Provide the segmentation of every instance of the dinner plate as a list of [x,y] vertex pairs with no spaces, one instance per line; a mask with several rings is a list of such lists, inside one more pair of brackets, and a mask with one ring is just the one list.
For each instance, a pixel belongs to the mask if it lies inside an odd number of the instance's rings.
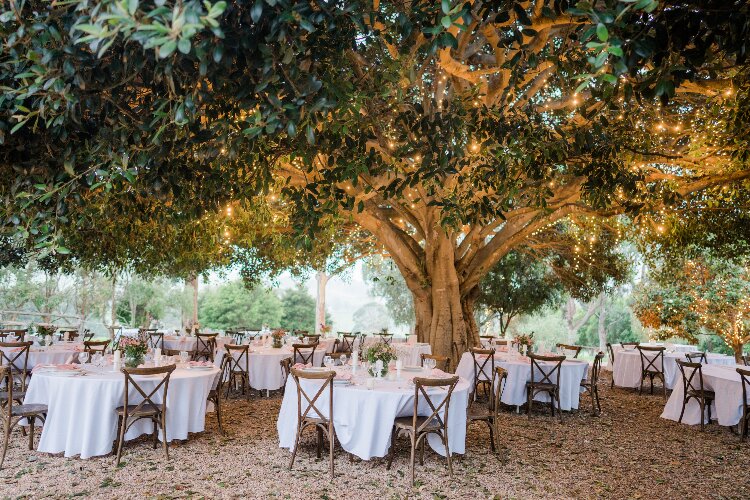
[[351,385],[351,380],[335,379],[333,380],[334,385],[344,386]]
[[213,370],[214,368],[214,366],[188,366],[188,369],[193,370]]
[[81,372],[77,370],[51,370],[46,373],[50,373],[61,377],[72,377],[81,375],[82,372]]
[[424,369],[422,367],[418,366],[403,366],[402,369],[402,371],[409,372],[420,372]]

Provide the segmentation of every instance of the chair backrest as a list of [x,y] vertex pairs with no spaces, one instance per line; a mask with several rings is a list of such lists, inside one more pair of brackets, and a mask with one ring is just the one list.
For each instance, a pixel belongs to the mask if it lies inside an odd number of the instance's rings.
[[[458,375],[453,377],[438,379],[416,377],[413,379],[415,386],[415,392],[413,416],[413,428],[417,434],[421,432],[436,420],[443,430],[447,429],[451,396],[459,379]],[[418,411],[420,398],[424,400],[430,409],[431,413],[424,420],[421,425],[417,425],[419,416]],[[447,388],[447,391],[439,391],[440,395],[446,394],[444,398],[439,404],[435,404],[427,389],[434,387]]]
[[381,342],[383,342],[389,346],[392,342],[393,338],[393,334],[389,334],[379,333],[377,334],[379,337]]
[[744,355],[742,356],[743,364],[746,366],[750,366],[750,355]]
[[[132,414],[137,414],[140,409],[149,403],[163,412],[166,407],[169,381],[172,373],[176,367],[175,364],[160,367],[140,368],[132,368],[122,367],[121,371],[125,376],[124,407],[126,412]],[[164,375],[161,381],[151,390],[147,392],[138,383],[133,377],[140,376],[148,376],[151,375]],[[128,410],[130,395],[130,385],[144,398],[141,402],[137,404],[133,410]],[[157,403],[153,399],[158,392],[163,386],[162,403]]]
[[357,340],[357,336],[352,334],[345,334],[342,336],[341,343],[339,349],[343,351],[352,351],[356,349],[355,345]]
[[[661,346],[644,346],[636,345],[636,350],[637,348],[640,354],[642,372],[663,373],[663,363],[665,347]],[[647,354],[652,352],[653,356]]]
[[28,365],[28,357],[30,348],[33,343],[30,341],[28,342],[0,342],[0,365],[8,368],[11,381],[16,374],[21,375],[20,379],[21,383],[21,390],[25,390],[26,384],[26,376]]
[[148,341],[147,345],[153,349],[159,348],[164,349],[164,333],[160,332],[149,332]]
[[573,358],[577,358],[582,349],[582,346],[572,345],[560,343],[557,343],[556,346],[558,349],[562,349],[566,356],[572,356]]
[[92,354],[98,352],[103,354],[110,343],[109,341],[105,340],[101,341],[84,341],[84,352]]
[[214,333],[208,334],[196,333],[196,348],[194,358],[205,357],[210,361],[214,361],[214,353],[216,349],[216,339],[218,335]]
[[23,342],[28,331],[27,329],[0,329],[0,338],[4,338],[10,341],[15,342]]
[[624,349],[628,347],[632,347],[634,348],[640,345],[640,342],[620,342],[621,347]]
[[[335,371],[315,372],[308,372],[300,369],[292,368],[290,372],[297,387],[297,398],[298,424],[309,418],[327,420],[333,416],[333,381],[336,375]],[[299,380],[312,380],[323,381],[312,398],[310,397],[308,392],[303,387]],[[329,400],[328,417],[320,410],[316,404],[327,387],[329,390]],[[303,408],[303,397],[305,401]],[[314,411],[314,415],[310,414]]]
[[283,382],[282,389],[286,385],[291,369],[293,362],[292,357],[280,360],[280,364],[282,375]]
[[450,358],[445,356],[426,354],[422,353],[420,356],[421,366],[424,366],[425,359],[432,359],[436,361],[436,367],[442,370],[447,372],[450,367]]
[[675,359],[682,376],[684,394],[687,395],[690,391],[699,393],[702,397],[704,388],[702,374],[702,364],[698,362],[685,361],[680,359]]
[[224,346],[226,351],[225,360],[227,367],[228,373],[245,373],[249,374],[249,345],[238,345],[226,344]]
[[484,381],[491,381],[493,376],[495,365],[495,361],[494,357],[495,351],[493,348],[487,349],[475,348],[470,348],[470,353],[472,357],[474,370],[473,383],[474,391],[478,383]]
[[330,356],[334,361],[335,364],[341,365],[341,356],[346,356],[349,360],[351,356],[351,352],[339,351],[333,351],[325,353],[321,360],[321,367],[325,366],[324,363],[326,356]]
[[740,376],[742,384],[743,394],[743,407],[748,408],[750,400],[750,369],[744,368],[736,368],[736,371]]
[[600,351],[596,354],[591,370],[590,382],[592,386],[597,385],[601,369],[602,362],[604,357],[604,353]]
[[707,364],[707,360],[706,353],[702,352],[693,352],[684,354],[686,358],[689,362],[693,363],[697,362],[698,363]]
[[481,335],[479,336],[480,342],[480,346],[483,347],[487,348],[492,346],[495,339],[495,336],[491,335]]
[[300,363],[305,364],[314,362],[314,354],[318,344],[314,343],[315,344],[293,344],[293,364]]
[[6,365],[2,365],[0,368],[0,385],[5,387],[7,391],[7,400],[5,403],[4,407],[0,405],[0,413],[3,409],[5,414],[3,418],[5,421],[4,425],[9,425],[8,421],[12,416],[14,402],[13,391],[14,391],[13,376],[10,367]]
[[87,329],[84,329],[83,334],[83,341],[89,341],[93,340],[94,336],[94,333]]
[[607,342],[606,345],[608,353],[609,361],[609,367],[613,367],[615,357],[614,356],[614,351],[611,343]]
[[548,356],[538,355],[531,353],[529,357],[531,361],[531,384],[553,384],[559,387],[560,383],[561,369],[562,363],[567,357],[563,355],[559,356]]
[[302,337],[306,343],[311,344],[315,343],[315,344],[319,343],[320,339],[320,335],[304,333]]
[[498,366],[493,373],[494,400],[490,402],[492,409],[496,412],[498,408],[501,401],[501,396],[504,389],[503,380],[507,380],[508,375],[507,370],[503,368]]

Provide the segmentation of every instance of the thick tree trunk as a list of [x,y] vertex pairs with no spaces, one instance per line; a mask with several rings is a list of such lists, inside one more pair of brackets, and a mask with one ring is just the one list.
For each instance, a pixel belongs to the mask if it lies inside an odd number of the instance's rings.
[[318,271],[316,275],[317,286],[316,305],[316,318],[315,333],[319,336],[321,333],[321,326],[326,323],[325,313],[326,297],[326,288],[329,277],[325,271]]

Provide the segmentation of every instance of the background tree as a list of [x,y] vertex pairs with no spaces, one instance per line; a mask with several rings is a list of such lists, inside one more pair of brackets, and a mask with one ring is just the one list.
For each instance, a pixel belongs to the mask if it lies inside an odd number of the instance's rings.
[[200,298],[200,324],[213,329],[229,329],[239,327],[259,327],[265,323],[272,327],[282,325],[282,316],[284,311],[282,302],[274,292],[261,286],[257,286],[248,290],[241,281],[230,281],[213,288],[206,290]]
[[353,314],[353,331],[365,334],[371,334],[380,332],[384,329],[390,329],[393,325],[391,318],[388,311],[385,306],[377,302],[369,302],[358,308]]
[[315,332],[315,300],[301,284],[284,291],[281,297],[283,311],[281,319],[281,325],[287,329],[298,329],[310,332]]
[[394,324],[410,327],[414,324],[414,312],[412,295],[393,261],[382,257],[376,256],[367,260],[363,267],[363,276],[368,285],[369,294],[385,299],[386,307]]

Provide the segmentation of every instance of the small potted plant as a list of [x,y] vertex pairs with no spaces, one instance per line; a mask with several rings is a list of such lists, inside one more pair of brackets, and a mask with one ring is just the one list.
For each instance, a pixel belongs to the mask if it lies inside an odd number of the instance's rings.
[[382,370],[379,375],[384,376],[387,374],[389,361],[396,360],[397,356],[395,351],[391,345],[383,342],[379,342],[372,345],[366,350],[364,358],[370,363],[369,372],[372,376],[378,376],[376,369],[377,361],[382,361]]
[[271,336],[272,340],[272,347],[275,348],[281,348],[282,346],[282,342],[285,335],[285,331],[281,329],[277,329],[272,332]]
[[147,351],[147,345],[142,339],[131,337],[122,337],[119,342],[119,347],[123,350],[124,363],[127,368],[135,368],[142,364],[144,360],[144,357]]
[[40,338],[39,345],[42,346],[48,345],[48,337],[50,337],[55,333],[56,329],[55,327],[51,326],[40,325],[36,325],[36,335]]

